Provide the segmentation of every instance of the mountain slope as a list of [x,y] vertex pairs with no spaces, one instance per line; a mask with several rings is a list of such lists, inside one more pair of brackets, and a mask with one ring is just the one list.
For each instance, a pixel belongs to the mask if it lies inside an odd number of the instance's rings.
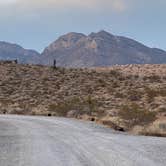
[[16,44],[13,44],[5,42],[0,42],[0,60],[13,60],[17,59],[19,63],[39,63],[40,61],[40,54],[37,52],[33,50],[29,50],[25,49],[20,46]]
[[44,64],[52,64],[53,59],[56,59],[59,66],[70,67],[85,67],[104,66],[108,66],[118,64],[159,64],[166,63],[166,52],[162,50],[154,48],[150,48],[134,40],[125,37],[117,36],[111,34],[105,31],[101,31],[97,33],[92,33],[87,36],[83,34],[77,33],[69,33],[61,37],[57,40],[51,44],[43,51],[42,55],[42,59]]

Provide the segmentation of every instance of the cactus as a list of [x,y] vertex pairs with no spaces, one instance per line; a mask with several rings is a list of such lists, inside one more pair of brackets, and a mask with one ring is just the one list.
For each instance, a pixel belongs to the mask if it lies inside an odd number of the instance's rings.
[[54,58],[53,67],[55,69],[57,69],[56,62],[56,60]]
[[18,64],[18,60],[17,59],[13,61],[15,62],[13,63]]

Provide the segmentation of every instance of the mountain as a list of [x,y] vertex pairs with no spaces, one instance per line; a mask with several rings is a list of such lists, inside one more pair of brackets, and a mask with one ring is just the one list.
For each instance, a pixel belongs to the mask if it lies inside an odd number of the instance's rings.
[[42,54],[41,54],[34,50],[25,49],[17,44],[13,44],[5,42],[0,42],[0,60],[13,60],[17,59],[19,63],[37,64],[52,65],[55,58],[58,66],[67,67],[94,67],[109,66],[117,64],[121,65],[128,64],[162,64],[166,63],[166,52],[162,50],[155,48],[150,48],[134,40],[124,37],[120,36],[116,36],[105,31],[101,31],[97,33],[91,33],[89,36],[79,33],[72,32],[62,36],[54,42],[50,44],[47,48],[45,48]]
[[13,44],[5,42],[0,42],[0,60],[13,60],[17,59],[19,63],[40,63],[40,54],[37,52],[33,50],[31,50],[25,49],[20,46],[16,44]]
[[162,50],[155,48],[150,48],[134,40],[124,37],[120,36],[116,36],[105,31],[101,31],[97,33],[92,33],[87,36],[83,34],[77,33],[72,32],[60,37],[59,39],[52,43],[43,51],[42,56],[42,63],[51,65],[53,60],[56,59],[58,66],[69,67],[87,67],[108,66],[118,64],[122,65],[123,64],[161,64],[166,63],[166,52]]

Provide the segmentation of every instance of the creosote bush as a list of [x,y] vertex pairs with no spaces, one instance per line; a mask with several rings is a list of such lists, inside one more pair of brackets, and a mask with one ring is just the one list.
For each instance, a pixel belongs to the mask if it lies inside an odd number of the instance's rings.
[[165,88],[159,89],[154,89],[147,87],[145,87],[145,91],[147,96],[148,101],[151,102],[153,101],[155,97],[160,96],[165,97],[166,95],[166,89]]
[[111,75],[115,77],[118,77],[122,75],[118,70],[111,70],[110,72],[110,76]]
[[122,107],[118,113],[119,116],[123,121],[127,127],[129,129],[137,125],[139,125],[144,126],[149,124],[153,122],[156,118],[156,114],[155,112],[151,112],[143,109],[141,108],[136,104],[132,104],[130,105],[126,105],[122,106]]
[[132,101],[139,101],[141,99],[142,95],[143,94],[139,91],[134,89],[129,89],[128,94],[128,99]]
[[66,116],[69,111],[74,110],[76,111],[76,115],[75,116],[83,114],[86,114],[91,115],[93,113],[98,112],[98,106],[99,106],[98,102],[89,95],[88,97],[83,99],[76,97],[72,98],[72,99],[61,102],[57,104],[50,104],[48,110],[49,111],[56,113],[59,116]]
[[159,82],[161,79],[161,77],[157,75],[152,75],[145,78],[147,79],[151,82]]

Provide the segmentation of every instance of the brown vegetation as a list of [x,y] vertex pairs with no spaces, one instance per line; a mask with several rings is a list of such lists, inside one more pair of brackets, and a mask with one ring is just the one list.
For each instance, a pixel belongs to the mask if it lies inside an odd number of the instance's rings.
[[131,104],[130,106],[126,105],[122,106],[123,107],[119,110],[118,115],[123,121],[124,122],[126,127],[129,129],[130,129],[137,125],[145,126],[155,121],[156,119],[156,112],[152,112],[145,110],[142,108],[141,108],[136,104]]
[[158,119],[162,117],[166,120],[166,74],[166,65],[136,65],[114,66],[110,68],[75,69],[55,68],[36,65],[25,65],[0,63],[0,113],[11,113],[35,115],[64,116],[78,118],[85,118],[97,121],[109,126],[124,127],[124,129],[129,129],[136,125],[147,126],[151,124],[155,121],[155,117]]

